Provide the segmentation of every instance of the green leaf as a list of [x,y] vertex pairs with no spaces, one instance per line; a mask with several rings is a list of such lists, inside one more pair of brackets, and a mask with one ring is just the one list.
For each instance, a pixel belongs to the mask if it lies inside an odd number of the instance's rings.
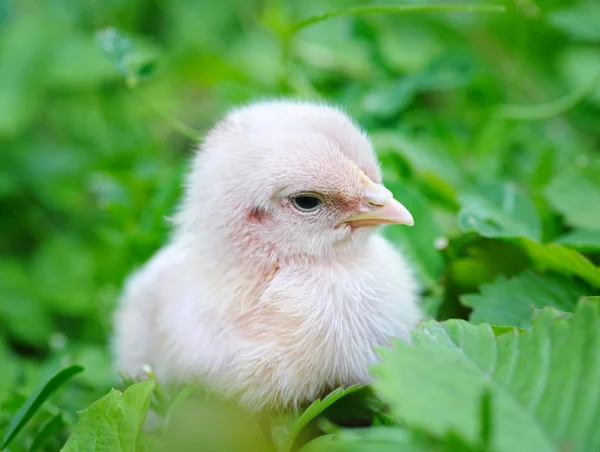
[[429,288],[439,286],[439,281],[444,269],[444,261],[442,255],[435,245],[437,239],[443,237],[443,233],[432,213],[431,207],[425,198],[415,189],[405,183],[390,183],[386,185],[393,193],[395,198],[405,205],[412,214],[415,220],[415,226],[409,227],[390,226],[385,228],[384,234],[392,243],[396,243],[402,249],[409,260],[415,267],[419,278],[422,284]]
[[600,210],[591,206],[600,206],[600,160],[592,162],[583,168],[573,167],[559,173],[543,191],[545,198],[550,205],[562,214],[569,225],[585,229],[600,229]]
[[593,230],[577,229],[573,231],[561,236],[553,241],[555,243],[575,249],[582,252],[600,252],[600,230]]
[[430,452],[437,449],[433,449],[430,444],[419,442],[414,439],[409,431],[400,428],[378,427],[371,428],[349,429],[344,429],[335,434],[322,436],[311,441],[300,452],[368,452],[372,451],[383,452]]
[[81,412],[77,423],[72,434],[61,451],[68,452],[93,452],[97,450],[96,445],[103,445],[101,450],[125,452],[135,452],[138,441],[151,399],[154,387],[154,381],[150,380],[135,384],[121,393],[116,388]]
[[551,243],[547,244],[542,244],[526,239],[521,239],[520,243],[527,252],[532,260],[536,268],[542,271],[548,270],[566,275],[571,275],[579,277],[594,287],[600,288],[600,268],[597,267],[584,256],[578,252],[560,245]]
[[600,42],[600,29],[598,25],[600,22],[600,10],[591,1],[587,3],[582,3],[572,7],[554,11],[548,15],[547,20],[549,24],[564,32],[573,38],[593,42]]
[[47,399],[61,386],[77,374],[83,371],[83,366],[74,365],[61,370],[54,375],[42,386],[28,398],[15,415],[11,421],[4,436],[0,449],[1,450],[5,449],[15,437],[23,428]]
[[511,333],[495,336],[488,324],[474,325],[461,320],[452,320],[442,323],[428,321],[413,336],[414,344],[396,343],[396,350],[382,350],[382,361],[372,369],[377,377],[374,388],[389,402],[392,413],[403,418],[410,427],[419,428],[440,437],[453,430],[473,446],[481,442],[481,395],[488,390],[492,398],[490,425],[490,451],[557,451],[565,447],[574,452],[600,450],[600,430],[596,427],[600,421],[600,322],[597,303],[580,302],[572,319],[558,319],[552,309],[547,307],[535,321],[532,330],[521,334]]
[[520,334],[520,333],[528,331],[529,330],[521,328],[510,326],[500,326],[492,325],[491,327],[495,335],[498,336],[503,334],[512,333],[516,333]]
[[329,407],[334,403],[346,395],[356,392],[363,387],[359,385],[355,385],[347,388],[338,388],[329,394],[323,399],[318,399],[309,406],[293,423],[290,428],[283,446],[280,450],[287,452],[292,450],[292,448],[296,439],[304,427],[320,415]]
[[475,187],[461,195],[459,199],[461,206],[458,219],[460,229],[464,232],[474,231],[485,237],[493,238],[526,237],[536,241],[541,240],[541,222],[533,202],[515,185],[511,183],[497,183]]
[[481,293],[461,296],[461,303],[474,308],[469,320],[475,323],[489,323],[493,325],[512,326],[523,328],[529,328],[533,308],[541,309],[547,305],[562,311],[572,312],[578,299],[586,294],[587,288],[583,285],[563,277],[552,275],[538,275],[528,270],[511,279],[500,276],[491,284],[484,284],[481,288]]

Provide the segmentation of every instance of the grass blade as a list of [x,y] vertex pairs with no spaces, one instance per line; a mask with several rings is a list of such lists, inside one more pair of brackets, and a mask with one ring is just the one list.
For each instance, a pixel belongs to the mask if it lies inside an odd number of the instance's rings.
[[75,375],[83,371],[83,367],[76,365],[62,369],[53,376],[42,386],[28,398],[15,415],[10,423],[0,446],[0,450],[4,450],[15,437],[23,428],[45,401],[63,384],[69,380]]

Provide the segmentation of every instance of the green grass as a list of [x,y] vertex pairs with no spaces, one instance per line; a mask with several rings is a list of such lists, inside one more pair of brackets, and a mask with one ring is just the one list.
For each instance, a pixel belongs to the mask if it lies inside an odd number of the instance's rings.
[[[599,450],[600,376],[600,267],[600,18],[595,0],[430,2],[426,1],[353,2],[349,0],[264,1],[134,0],[123,2],[0,0],[0,375],[0,433],[10,451],[47,451],[64,450],[197,450],[201,443],[206,450],[283,450],[309,442],[304,450],[393,450],[422,451]],[[194,139],[234,104],[281,95],[327,100],[341,105],[369,131],[381,160],[387,184],[415,215],[415,228],[389,228],[386,233],[413,261],[423,288],[424,304],[431,318],[415,336],[415,344],[384,353],[373,386],[313,406],[301,417],[285,416],[260,429],[227,403],[204,398],[191,388],[180,394],[164,394],[153,384],[135,385],[122,394],[110,388],[125,389],[112,369],[109,348],[111,317],[124,277],[163,244]],[[163,430],[141,434],[139,429],[149,407],[167,418]],[[84,372],[63,380],[49,379],[72,364],[83,366]],[[368,420],[368,428],[343,428],[352,417]]]

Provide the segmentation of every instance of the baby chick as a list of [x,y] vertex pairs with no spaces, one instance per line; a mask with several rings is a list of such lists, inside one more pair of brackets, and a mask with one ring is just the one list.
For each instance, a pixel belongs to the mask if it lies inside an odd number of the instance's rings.
[[409,341],[411,331],[423,317],[418,306],[418,288],[409,266],[400,253],[380,235],[378,226],[385,223],[413,225],[413,217],[382,184],[380,169],[369,139],[341,110],[326,105],[288,101],[259,102],[233,111],[211,130],[195,156],[170,241],[144,267],[129,278],[116,318],[116,348],[119,370],[135,377],[146,363],[152,367],[160,380],[174,383],[199,382],[228,396],[235,396],[247,410],[292,409],[312,401],[337,387],[370,382],[368,366],[377,360],[376,347],[389,345],[392,338]]

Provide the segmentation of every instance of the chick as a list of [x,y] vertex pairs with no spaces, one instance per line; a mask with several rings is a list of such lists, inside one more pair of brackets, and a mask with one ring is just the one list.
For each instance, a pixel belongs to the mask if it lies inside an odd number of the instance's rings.
[[128,279],[116,318],[116,351],[119,371],[135,376],[148,363],[160,379],[174,383],[199,382],[227,396],[235,396],[246,410],[293,409],[312,401],[337,387],[370,382],[368,366],[377,360],[376,347],[389,345],[392,338],[407,341],[422,315],[418,305],[418,288],[409,265],[398,251],[380,235],[378,226],[387,223],[413,225],[413,217],[382,184],[380,169],[368,137],[341,110],[327,105],[282,100],[256,103],[233,111],[211,130],[193,160],[170,242]]

